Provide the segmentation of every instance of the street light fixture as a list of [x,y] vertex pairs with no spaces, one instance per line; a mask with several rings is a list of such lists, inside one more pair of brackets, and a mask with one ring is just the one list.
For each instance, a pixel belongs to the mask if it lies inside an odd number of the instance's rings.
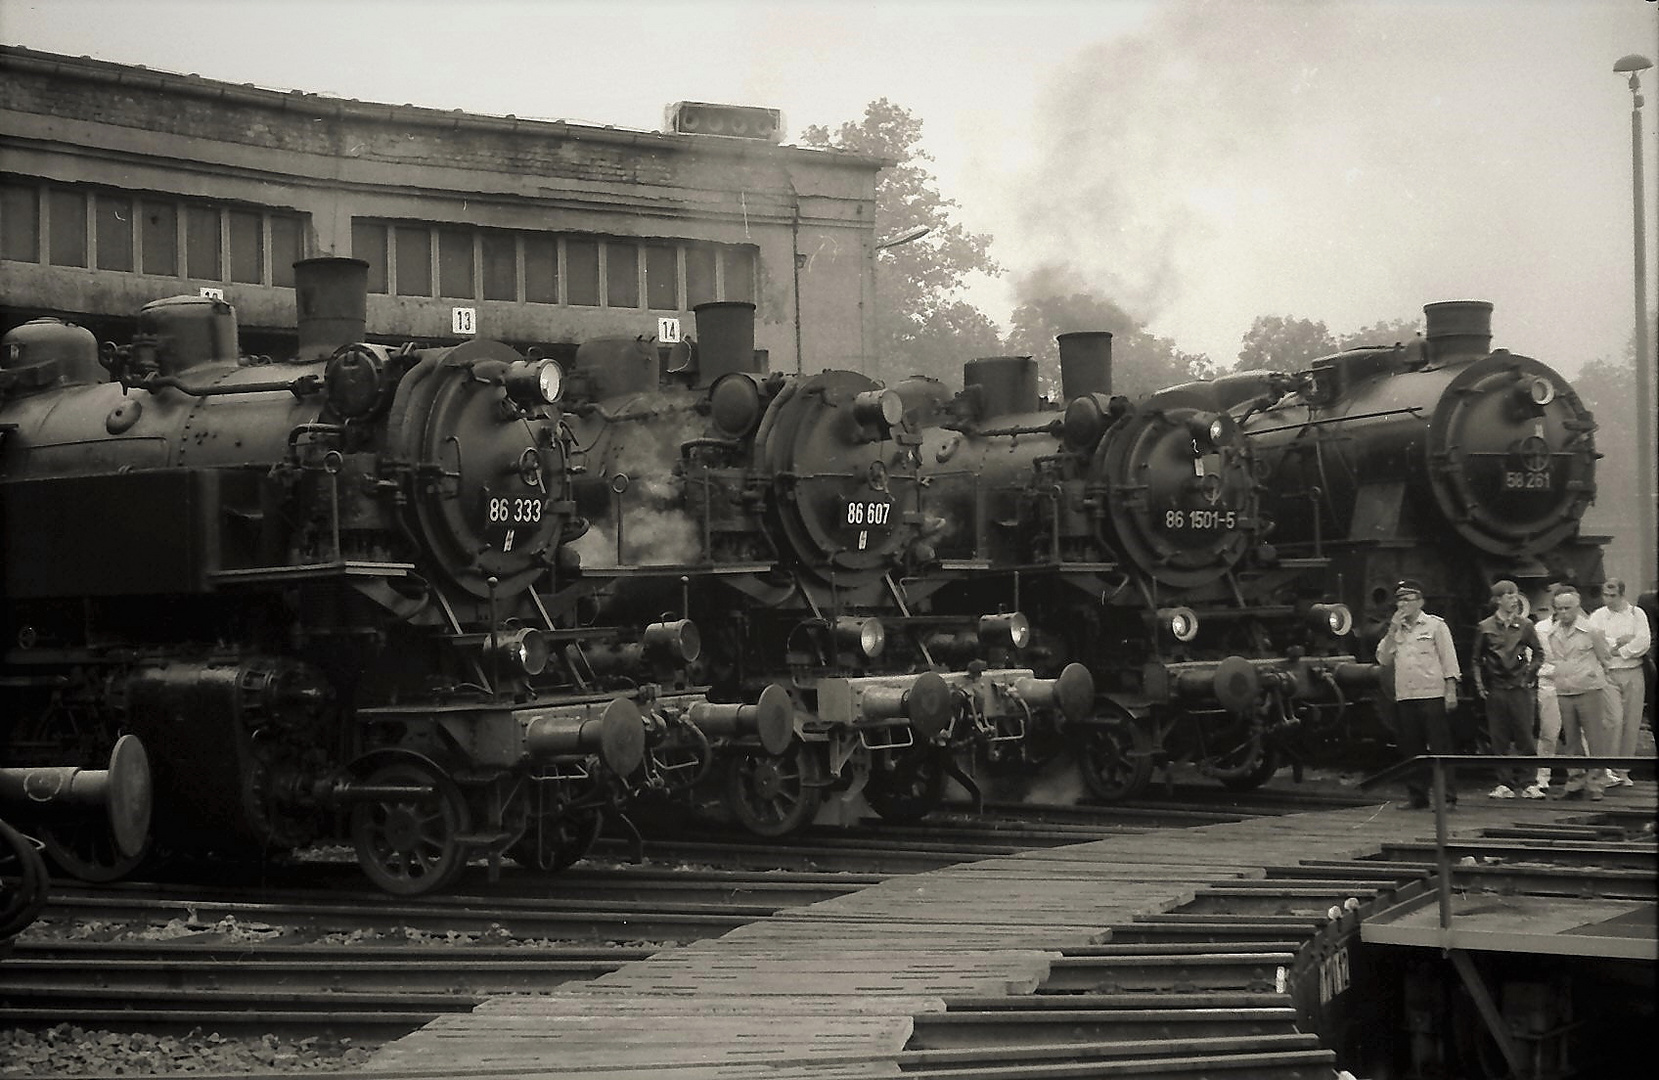
[[1639,578],[1639,588],[1646,589],[1656,574],[1655,505],[1655,487],[1652,480],[1654,437],[1653,432],[1653,398],[1646,314],[1646,236],[1644,207],[1641,112],[1644,103],[1639,80],[1640,73],[1653,67],[1652,61],[1638,54],[1629,54],[1619,59],[1612,68],[1616,74],[1629,74],[1628,86],[1632,96],[1631,129],[1632,152],[1635,342],[1637,466],[1638,494],[1636,502]]
[[918,226],[905,231],[896,236],[877,243],[874,250],[879,251],[905,244],[921,238],[931,232],[931,226]]

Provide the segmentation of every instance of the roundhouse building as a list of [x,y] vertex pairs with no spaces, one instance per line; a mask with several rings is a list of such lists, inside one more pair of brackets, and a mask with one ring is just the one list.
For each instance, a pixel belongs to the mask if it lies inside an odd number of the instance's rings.
[[692,309],[708,300],[748,301],[756,304],[756,343],[777,370],[869,367],[873,343],[874,190],[881,159],[777,145],[779,118],[769,109],[684,105],[670,110],[669,131],[653,132],[375,103],[263,88],[0,45],[0,330],[41,315],[62,316],[119,341],[141,305],[164,296],[218,289],[236,308],[246,351],[281,355],[294,343],[293,261],[319,255],[355,256],[369,263],[368,331],[375,340],[456,340],[474,334],[553,351],[601,334],[657,335],[664,318],[693,334]]

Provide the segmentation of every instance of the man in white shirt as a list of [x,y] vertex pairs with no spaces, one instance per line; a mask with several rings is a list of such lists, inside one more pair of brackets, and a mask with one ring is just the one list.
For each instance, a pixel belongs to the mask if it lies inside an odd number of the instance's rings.
[[[1603,605],[1588,616],[1589,625],[1602,632],[1611,651],[1607,672],[1607,693],[1610,725],[1616,734],[1615,753],[1624,756],[1634,756],[1643,713],[1645,687],[1643,661],[1651,645],[1651,637],[1646,614],[1627,601],[1625,582],[1611,577],[1601,587]],[[1627,769],[1609,769],[1608,787],[1632,785]]]

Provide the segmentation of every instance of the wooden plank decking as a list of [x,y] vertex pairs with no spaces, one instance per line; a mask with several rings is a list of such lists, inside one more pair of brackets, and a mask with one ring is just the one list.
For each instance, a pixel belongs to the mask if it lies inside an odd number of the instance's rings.
[[[432,1071],[434,1075],[589,1076],[611,1079],[740,1080],[751,1077],[875,1077],[899,1075],[896,1057],[910,1039],[915,1016],[944,1012],[945,1000],[1029,995],[1050,976],[1061,951],[1107,942],[1113,927],[1182,906],[1207,887],[1263,878],[1265,867],[1374,855],[1385,844],[1433,837],[1433,817],[1381,805],[1120,836],[896,877],[852,893],[762,919],[715,939],[664,951],[582,985],[539,996],[495,997],[468,1014],[447,1015],[379,1051],[369,1068]],[[1492,826],[1545,823],[1631,804],[1653,806],[1654,787],[1647,783],[1602,805],[1470,800],[1452,820],[1453,835],[1470,836]]]

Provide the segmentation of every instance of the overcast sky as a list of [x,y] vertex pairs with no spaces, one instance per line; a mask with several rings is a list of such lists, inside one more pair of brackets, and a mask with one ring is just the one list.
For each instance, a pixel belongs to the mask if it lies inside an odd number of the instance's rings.
[[[1010,2],[758,0],[469,0],[0,0],[0,42],[223,79],[377,101],[658,129],[667,103],[684,99],[780,107],[792,140],[804,126],[858,120],[868,102],[884,96],[922,119],[932,169],[964,226],[993,235],[992,254],[1008,271],[970,294],[1002,326],[1032,277],[1049,272],[1113,298],[1184,348],[1230,364],[1254,316],[1276,313],[1323,320],[1337,334],[1382,319],[1414,317],[1429,300],[1480,298],[1495,302],[1495,343],[1574,371],[1589,358],[1624,355],[1633,326],[1629,91],[1611,67],[1622,54],[1659,52],[1659,20],[1651,0],[1331,0],[1324,2],[1065,0]],[[1659,217],[1651,156],[1647,179],[1649,223]],[[1644,113],[1651,155],[1657,106]],[[1659,106],[1652,72],[1643,87]]]

